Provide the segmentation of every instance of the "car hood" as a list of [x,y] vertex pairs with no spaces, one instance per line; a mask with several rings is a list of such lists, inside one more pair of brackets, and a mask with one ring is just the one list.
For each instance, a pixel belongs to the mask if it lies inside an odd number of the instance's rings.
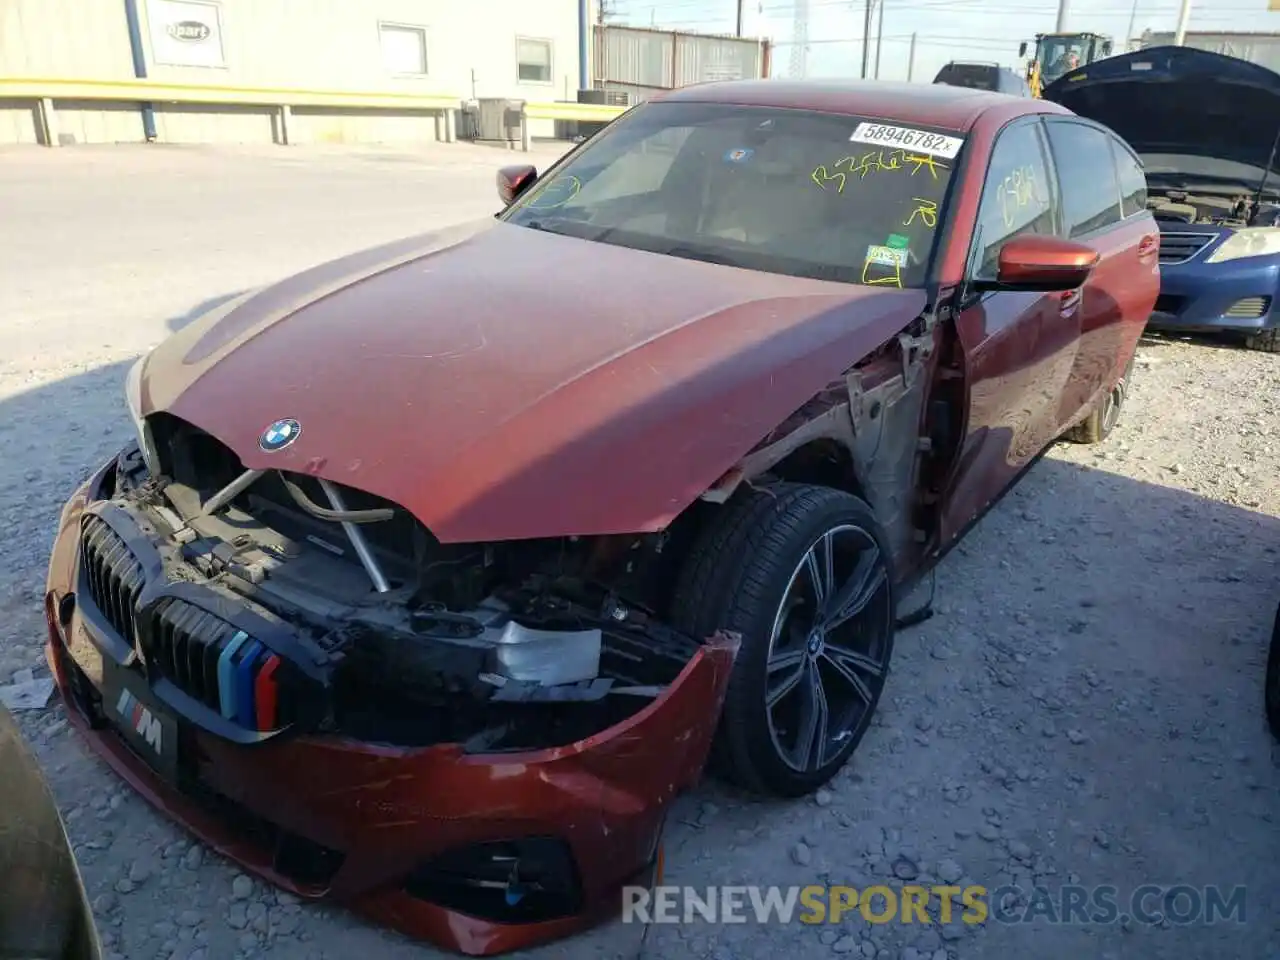
[[[308,473],[383,497],[409,510],[442,541],[455,542],[660,530],[789,415],[909,323],[925,307],[925,293],[775,276],[555,235],[488,219],[436,234],[410,238],[326,264],[217,308],[158,346],[143,366],[140,392],[144,416],[163,410],[207,431],[232,449],[246,467]],[[299,439],[273,454],[261,450],[258,439],[269,424],[287,417],[301,424]]]
[[1280,74],[1250,62],[1190,47],[1155,47],[1102,60],[1067,73],[1042,91],[1042,97],[1111,128],[1141,154],[1181,154],[1246,164],[1266,170],[1280,123]]

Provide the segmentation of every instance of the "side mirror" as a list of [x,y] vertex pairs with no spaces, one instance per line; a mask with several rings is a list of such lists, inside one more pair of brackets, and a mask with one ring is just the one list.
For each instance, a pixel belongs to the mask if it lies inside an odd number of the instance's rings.
[[515,165],[501,168],[497,174],[497,183],[499,195],[505,205],[509,205],[521,194],[531,186],[537,177],[536,167],[529,165]]
[[1072,290],[1083,285],[1098,262],[1099,254],[1092,248],[1086,245],[1043,235],[1027,234],[1011,238],[999,251],[996,280],[979,280],[973,285],[980,290],[1034,291],[1051,292]]
[[1020,43],[1019,50],[1018,54],[1019,58],[1025,57],[1028,49],[1028,43],[1024,41]]

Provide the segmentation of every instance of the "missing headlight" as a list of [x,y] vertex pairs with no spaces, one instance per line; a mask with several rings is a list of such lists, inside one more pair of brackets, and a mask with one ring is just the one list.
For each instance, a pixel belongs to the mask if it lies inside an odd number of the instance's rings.
[[145,355],[136,361],[127,374],[125,384],[125,394],[128,407],[138,439],[139,446],[148,470],[154,477],[160,473],[157,449],[150,428],[142,414],[142,376],[147,356]]

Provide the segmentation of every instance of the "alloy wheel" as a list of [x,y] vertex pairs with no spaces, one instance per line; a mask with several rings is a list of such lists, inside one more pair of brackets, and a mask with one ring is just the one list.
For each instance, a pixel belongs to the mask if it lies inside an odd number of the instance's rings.
[[1126,381],[1122,378],[1112,389],[1104,402],[1104,407],[1102,419],[1102,432],[1104,436],[1113,431],[1119,420],[1126,391]]
[[875,539],[863,528],[845,523],[826,531],[810,546],[792,572],[775,616],[768,655],[765,706],[767,724],[778,755],[791,769],[804,773],[818,770],[830,763],[868,722],[886,678],[893,628],[887,563]]

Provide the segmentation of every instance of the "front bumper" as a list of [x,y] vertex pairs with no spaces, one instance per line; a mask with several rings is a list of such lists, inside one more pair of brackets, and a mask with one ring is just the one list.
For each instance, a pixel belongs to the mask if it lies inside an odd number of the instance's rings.
[[1256,332],[1280,325],[1280,257],[1261,257],[1210,265],[1196,260],[1181,264],[1161,264],[1161,293],[1149,321],[1149,327],[1187,332]]
[[[74,725],[114,770],[152,803],[241,867],[305,899],[332,897],[367,917],[452,950],[472,955],[493,955],[565,936],[616,913],[622,885],[652,883],[665,814],[675,795],[695,784],[705,763],[738,642],[726,636],[709,639],[661,697],[625,721],[577,743],[547,750],[485,755],[466,753],[456,743],[406,750],[333,736],[285,736],[254,743],[236,743],[170,715],[184,761],[173,771],[143,760],[141,751],[110,718],[102,692],[123,676],[146,708],[165,711],[119,654],[126,638],[104,635],[104,617],[94,616],[91,597],[77,595],[81,519],[109,469],[104,467],[66,504],[55,541],[46,593],[49,662]],[[496,899],[478,892],[468,900],[441,879],[464,858],[500,843],[516,843],[507,851],[540,850],[563,867],[554,878],[563,890],[551,911],[511,902],[510,889]]]

